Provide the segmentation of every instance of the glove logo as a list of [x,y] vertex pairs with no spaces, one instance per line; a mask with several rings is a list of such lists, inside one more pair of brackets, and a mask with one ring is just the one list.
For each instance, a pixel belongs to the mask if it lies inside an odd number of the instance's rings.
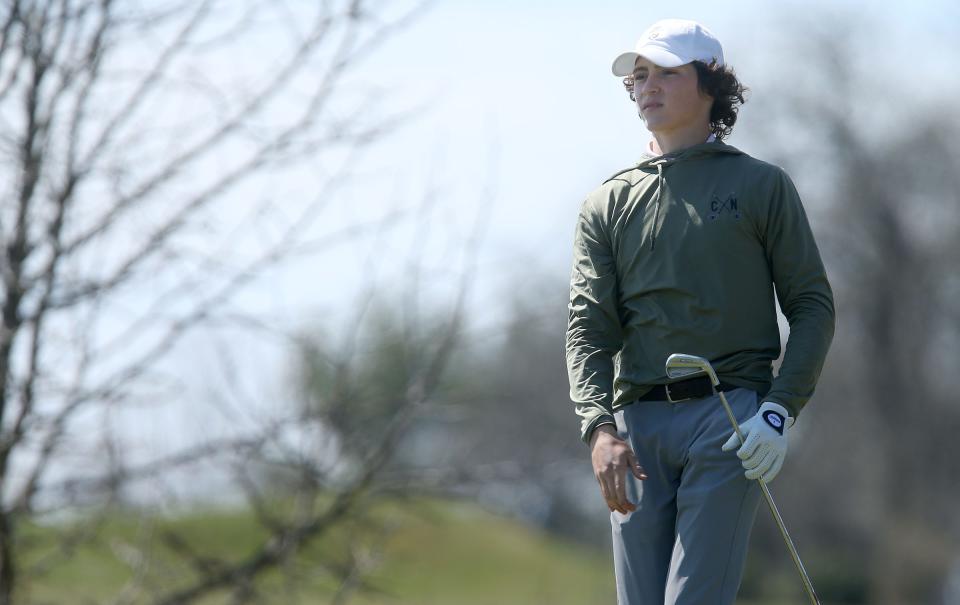
[[767,423],[769,425],[781,435],[783,434],[783,429],[785,421],[782,415],[774,411],[769,410],[764,412],[762,416]]

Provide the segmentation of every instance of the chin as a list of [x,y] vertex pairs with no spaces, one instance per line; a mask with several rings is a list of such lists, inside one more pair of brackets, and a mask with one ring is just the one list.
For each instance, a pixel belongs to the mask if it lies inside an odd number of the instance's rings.
[[663,130],[669,128],[672,124],[673,121],[669,120],[669,116],[657,115],[656,113],[645,117],[641,116],[649,129],[654,130],[652,129]]
[[662,121],[655,120],[651,121],[645,121],[647,129],[651,132],[655,133],[667,130],[666,125]]

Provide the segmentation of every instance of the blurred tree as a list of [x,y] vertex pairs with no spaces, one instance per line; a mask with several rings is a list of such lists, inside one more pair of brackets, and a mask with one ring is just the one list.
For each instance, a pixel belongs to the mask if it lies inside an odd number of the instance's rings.
[[[152,603],[171,605],[194,602],[229,590],[235,603],[257,601],[265,594],[264,573],[278,568],[286,574],[286,596],[295,598],[302,587],[318,577],[332,578],[337,584],[329,603],[346,603],[355,590],[377,591],[365,578],[376,567],[379,544],[387,536],[390,519],[373,507],[387,498],[401,502],[422,487],[415,476],[396,473],[405,467],[398,458],[411,435],[411,427],[434,410],[448,386],[445,374],[459,342],[463,294],[449,312],[435,311],[426,331],[393,315],[369,298],[359,304],[344,345],[337,349],[329,339],[318,338],[314,330],[298,341],[294,376],[301,404],[291,422],[266,428],[259,437],[230,445],[241,454],[237,471],[248,500],[264,535],[253,548],[231,557],[213,554],[218,546],[205,544],[188,534],[166,530],[161,537],[162,546],[186,567],[177,579],[152,590]],[[336,547],[310,551],[307,545],[339,528],[341,536]],[[137,574],[141,587],[156,581],[157,573],[144,567]]]
[[513,277],[518,286],[504,293],[496,314],[499,330],[479,352],[465,425],[471,428],[461,451],[466,461],[481,462],[503,472],[499,479],[517,493],[528,493],[527,498],[517,500],[514,511],[556,532],[595,544],[606,543],[610,534],[605,508],[590,467],[588,450],[579,439],[579,422],[569,398],[569,386],[563,351],[569,284],[552,282],[541,275],[518,275]]
[[[429,405],[416,414],[387,465],[396,486],[414,485],[439,495],[472,497],[499,511],[593,544],[606,543],[609,532],[604,507],[590,469],[587,450],[578,439],[578,421],[569,402],[566,370],[562,354],[566,284],[551,284],[542,276],[515,277],[525,286],[506,292],[494,310],[495,330],[478,324],[462,336],[450,353]],[[420,322],[402,317],[396,309],[379,308],[371,312],[354,346],[344,347],[339,356],[328,339],[307,337],[300,349],[298,379],[306,407],[319,415],[335,437],[342,460],[356,459],[377,442],[403,404],[410,376],[423,369],[448,327],[434,319]]]
[[[401,316],[395,308],[372,302],[356,320],[345,344],[340,346],[312,330],[297,341],[293,380],[304,415],[315,419],[323,428],[326,443],[336,452],[325,457],[337,460],[349,476],[370,451],[384,442],[388,435],[395,434],[398,417],[415,426],[405,428],[384,464],[388,473],[407,471],[407,476],[393,475],[392,484],[401,488],[414,478],[408,474],[414,467],[425,466],[432,470],[446,465],[446,458],[422,460],[422,454],[435,450],[430,444],[416,444],[417,439],[429,438],[425,429],[434,426],[431,419],[449,409],[463,393],[463,383],[456,375],[463,356],[459,330],[460,313],[447,314],[435,311],[426,319]],[[410,399],[423,399],[423,403],[414,414],[410,408]]]
[[960,523],[955,510],[960,493],[960,455],[953,439],[960,427],[960,409],[956,405],[960,377],[955,368],[960,355],[960,306],[957,302],[960,280],[960,128],[945,91],[924,90],[925,98],[892,84],[889,72],[901,73],[899,67],[863,72],[850,60],[865,43],[865,31],[821,21],[809,26],[810,37],[789,56],[804,56],[804,68],[778,90],[766,91],[765,123],[788,136],[765,139],[796,175],[812,215],[837,298],[838,331],[816,395],[817,402],[805,413],[788,480],[776,486],[798,507],[784,514],[802,526],[804,541],[831,545],[823,571],[843,560],[853,581],[861,574],[869,584],[867,602],[882,605],[937,601],[951,561],[960,551]]
[[[391,13],[378,4],[356,0],[296,5],[267,1],[10,0],[0,10],[0,289],[0,605],[13,602],[18,583],[17,525],[26,516],[84,502],[96,506],[108,504],[132,473],[120,439],[110,431],[110,414],[134,402],[157,401],[156,385],[165,381],[161,366],[191,330],[216,323],[240,325],[247,319],[228,306],[258,276],[292,256],[321,248],[326,240],[310,241],[310,231],[364,149],[380,139],[398,119],[371,110],[377,94],[344,84],[360,63],[417,12]],[[54,478],[59,463],[103,475],[81,494]],[[310,196],[286,190],[284,182],[313,183]],[[196,457],[215,449],[211,444],[190,454]],[[286,546],[299,534],[289,531]]]

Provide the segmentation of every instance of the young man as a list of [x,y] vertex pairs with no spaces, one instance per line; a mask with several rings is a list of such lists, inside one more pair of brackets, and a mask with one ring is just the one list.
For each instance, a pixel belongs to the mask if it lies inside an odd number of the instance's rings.
[[[834,332],[834,298],[802,205],[792,181],[780,168],[753,158],[722,141],[732,130],[744,90],[724,61],[720,42],[696,22],[670,19],[656,23],[642,35],[634,52],[623,53],[612,63],[654,138],[641,163],[615,174],[585,199],[576,226],[566,345],[571,397],[582,420],[581,437],[590,446],[593,468],[611,513],[618,598],[622,605],[732,605],[739,586],[759,497],[757,478],[770,482],[782,468],[790,426],[813,392]],[[716,395],[692,381],[668,381],[664,366],[671,353],[687,353],[710,359],[746,438],[741,446]],[[771,364],[781,353],[774,295],[791,326],[785,356],[776,379]]]

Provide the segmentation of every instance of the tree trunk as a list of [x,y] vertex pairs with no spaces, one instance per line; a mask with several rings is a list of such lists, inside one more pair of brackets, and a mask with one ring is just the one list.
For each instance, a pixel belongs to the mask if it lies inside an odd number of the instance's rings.
[[12,525],[9,521],[9,512],[0,508],[0,605],[13,605],[13,592],[15,580],[14,539]]

